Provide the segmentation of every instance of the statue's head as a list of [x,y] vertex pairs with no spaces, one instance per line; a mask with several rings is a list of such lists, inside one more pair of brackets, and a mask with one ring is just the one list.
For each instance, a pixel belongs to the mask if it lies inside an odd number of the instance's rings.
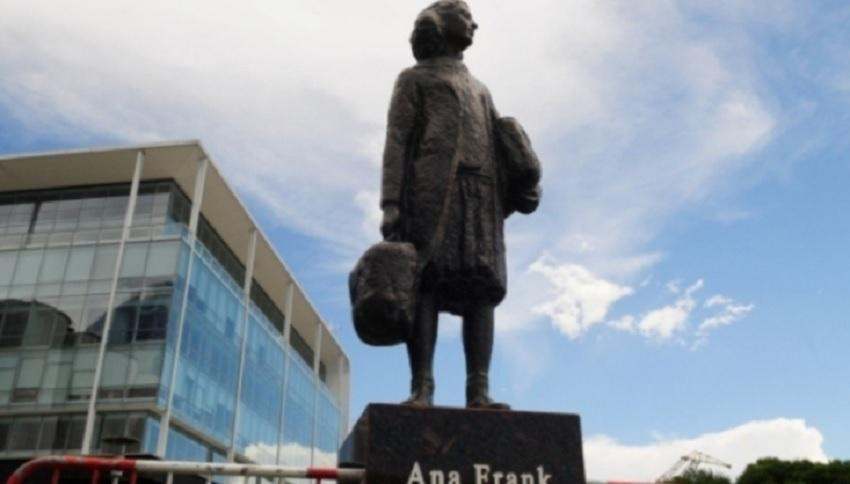
[[468,5],[462,0],[439,0],[430,5],[421,12],[416,19],[410,41],[412,45],[414,57],[419,60],[443,56],[455,56],[459,55],[472,44],[474,32],[478,27],[472,19]]

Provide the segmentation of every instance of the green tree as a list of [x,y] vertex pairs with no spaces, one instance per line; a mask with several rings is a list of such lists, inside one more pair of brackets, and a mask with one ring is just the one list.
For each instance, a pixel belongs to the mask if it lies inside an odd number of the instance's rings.
[[774,458],[768,458],[759,460],[748,465],[735,484],[850,484],[850,461],[833,461],[826,463],[818,463],[804,460],[794,461],[785,461]]
[[695,469],[691,469],[674,478],[671,482],[674,484],[732,484],[731,480],[725,476],[704,470]]

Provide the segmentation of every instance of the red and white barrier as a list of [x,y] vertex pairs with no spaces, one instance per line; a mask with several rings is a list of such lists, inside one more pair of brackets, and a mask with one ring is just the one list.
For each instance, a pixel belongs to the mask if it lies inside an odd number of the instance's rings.
[[300,468],[280,466],[247,464],[177,461],[139,460],[134,459],[75,456],[48,456],[36,458],[25,463],[8,478],[7,484],[25,484],[27,478],[37,472],[46,471],[51,472],[51,484],[58,484],[62,471],[71,469],[91,471],[91,484],[97,484],[102,474],[109,474],[113,471],[119,471],[128,477],[130,484],[136,484],[139,473],[150,474],[212,476],[234,476],[278,478],[299,478],[314,479],[318,482],[325,480],[350,481],[358,482],[363,480],[365,471],[360,469],[316,468]]

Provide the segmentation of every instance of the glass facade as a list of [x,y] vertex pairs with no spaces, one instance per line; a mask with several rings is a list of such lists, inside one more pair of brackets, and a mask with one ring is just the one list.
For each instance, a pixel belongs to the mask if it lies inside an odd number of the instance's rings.
[[236,431],[236,447],[240,453],[257,462],[271,464],[276,463],[278,434],[284,393],[284,379],[286,351],[281,343],[281,336],[272,326],[271,322],[262,314],[256,306],[252,305],[249,312],[248,325],[248,344],[246,350],[242,392],[239,403],[240,411],[239,425]]
[[[189,200],[172,181],[142,182],[121,260],[117,261],[130,184],[7,194],[0,194],[0,457],[79,451],[102,338],[107,337],[97,401],[93,453],[156,453],[160,432],[168,431],[167,459],[224,461],[230,450],[239,458],[267,464],[329,463],[341,438],[342,415],[339,403],[325,384],[325,368],[311,369],[313,350],[295,330],[287,343],[283,337],[284,315],[260,286],[254,282],[247,303],[242,286],[245,268],[202,216],[194,249],[188,236]],[[174,384],[171,428],[162,425],[161,418],[168,403],[174,361],[178,364]],[[119,267],[109,335],[104,335],[116,263]],[[180,347],[176,348],[183,305],[185,310]]]
[[301,466],[309,464],[311,445],[313,441],[313,430],[315,386],[310,369],[302,359],[295,355],[289,355],[288,364],[287,392],[285,406],[285,415],[282,432],[282,445],[286,446],[287,451],[283,464],[294,466]]
[[186,314],[173,402],[175,415],[203,430],[226,448],[231,440],[232,425],[234,420],[242,334],[242,311],[241,292],[235,284],[226,285],[221,279],[221,272],[216,273],[214,259],[205,250],[200,254],[196,254],[190,281]]

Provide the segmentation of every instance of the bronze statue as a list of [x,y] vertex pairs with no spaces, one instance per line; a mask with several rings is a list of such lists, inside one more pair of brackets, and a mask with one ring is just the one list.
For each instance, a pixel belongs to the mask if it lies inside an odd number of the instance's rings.
[[494,334],[494,310],[506,294],[506,267],[502,220],[511,212],[505,169],[498,162],[495,124],[498,117],[488,89],[470,74],[463,62],[463,51],[471,45],[477,27],[465,2],[458,0],[441,0],[424,9],[416,20],[411,42],[417,64],[403,71],[397,79],[390,106],[384,155],[381,206],[384,215],[381,229],[385,239],[411,241],[420,254],[429,253],[431,258],[423,264],[413,334],[407,345],[412,376],[411,395],[405,403],[420,405],[432,405],[434,385],[432,367],[439,311],[447,311],[463,317],[463,339],[467,370],[466,398],[468,407],[507,407],[490,399],[488,377]]
[[[540,168],[526,136],[514,119],[498,117],[487,87],[471,75],[463,62],[463,51],[471,45],[477,27],[464,0],[439,0],[420,12],[410,40],[417,63],[399,74],[391,100],[383,162],[381,204],[383,215],[381,230],[385,241],[406,243],[418,258],[410,334],[402,339],[406,342],[412,376],[411,394],[404,404],[427,406],[433,405],[434,380],[432,370],[439,312],[444,311],[463,317],[463,341],[467,367],[466,406],[507,409],[507,404],[494,402],[489,395],[489,371],[494,335],[494,309],[506,295],[506,266],[503,221],[513,211],[531,213],[538,205]],[[357,270],[352,275],[352,301],[356,300],[357,280],[369,279]],[[400,243],[394,253],[383,257],[395,260],[405,255]],[[394,283],[383,283],[389,293]],[[395,301],[399,298],[391,295],[383,299]],[[385,242],[374,247],[386,247],[392,244]]]

